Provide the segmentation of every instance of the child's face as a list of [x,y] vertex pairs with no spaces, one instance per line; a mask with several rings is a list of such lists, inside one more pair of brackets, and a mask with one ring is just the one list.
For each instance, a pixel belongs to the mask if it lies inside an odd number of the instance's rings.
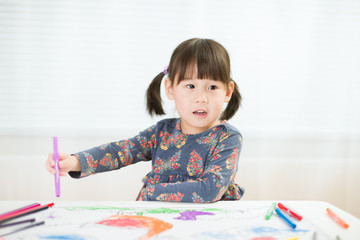
[[169,79],[165,79],[165,88],[168,99],[175,101],[176,108],[181,118],[181,124],[182,132],[188,134],[194,134],[202,132],[218,124],[219,124],[219,118],[223,110],[224,103],[229,101],[234,88],[234,84],[232,81],[227,88],[223,82],[209,79],[196,79],[197,74],[192,74],[196,76],[179,82],[176,75],[173,86]]

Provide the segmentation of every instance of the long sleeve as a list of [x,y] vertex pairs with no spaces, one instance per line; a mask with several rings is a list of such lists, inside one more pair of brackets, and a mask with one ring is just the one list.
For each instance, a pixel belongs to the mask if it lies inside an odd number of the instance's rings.
[[238,132],[225,132],[221,131],[218,135],[208,135],[211,137],[196,140],[198,144],[208,145],[210,149],[208,159],[204,160],[202,156],[193,149],[189,155],[189,160],[186,169],[190,176],[201,173],[199,177],[175,182],[150,184],[141,190],[139,196],[139,200],[165,201],[188,202],[214,202],[230,195],[237,195],[231,200],[239,199],[244,191],[234,183],[235,176],[237,171],[240,151],[241,150],[242,138]]
[[152,154],[152,147],[155,141],[154,127],[151,127],[141,132],[136,136],[130,139],[113,142],[107,144],[74,154],[79,160],[81,165],[81,172],[69,172],[69,175],[74,178],[80,178],[94,174],[118,169],[122,167],[142,161],[147,161],[151,160]]

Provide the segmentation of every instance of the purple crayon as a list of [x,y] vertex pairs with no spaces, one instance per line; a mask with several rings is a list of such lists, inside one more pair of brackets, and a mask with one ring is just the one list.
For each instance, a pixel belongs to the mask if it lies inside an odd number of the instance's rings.
[[59,165],[59,161],[58,144],[58,139],[57,137],[53,137],[53,158],[55,162],[55,171],[56,169],[55,178],[55,188],[56,196],[59,197],[60,197],[60,178]]

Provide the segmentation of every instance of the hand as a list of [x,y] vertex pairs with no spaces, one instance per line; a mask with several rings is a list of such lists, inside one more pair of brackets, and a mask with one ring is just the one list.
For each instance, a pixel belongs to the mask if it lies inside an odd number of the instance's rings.
[[[59,153],[59,165],[60,175],[62,176],[66,176],[69,171],[81,171],[81,167],[80,162],[75,156],[72,156],[66,153]],[[46,166],[48,171],[54,175],[55,175],[56,172],[55,167],[55,162],[53,158],[53,153],[48,154],[48,159],[46,162]]]

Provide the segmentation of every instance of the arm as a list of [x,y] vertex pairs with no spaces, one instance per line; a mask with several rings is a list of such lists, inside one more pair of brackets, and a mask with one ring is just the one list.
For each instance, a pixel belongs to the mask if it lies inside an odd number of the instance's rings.
[[214,202],[220,200],[223,195],[228,189],[229,186],[234,180],[237,169],[242,140],[240,134],[234,131],[231,135],[221,134],[221,135],[213,153],[208,160],[203,174],[201,177],[194,180],[189,180],[185,182],[167,183],[149,185],[141,191],[139,200],[167,201],[186,202]]
[[77,158],[81,167],[81,171],[70,171],[69,175],[74,178],[78,178],[88,176],[94,174],[118,169],[122,167],[142,161],[147,161],[151,159],[153,142],[154,140],[154,127],[150,127],[133,138],[110,143],[74,154],[72,155]]

